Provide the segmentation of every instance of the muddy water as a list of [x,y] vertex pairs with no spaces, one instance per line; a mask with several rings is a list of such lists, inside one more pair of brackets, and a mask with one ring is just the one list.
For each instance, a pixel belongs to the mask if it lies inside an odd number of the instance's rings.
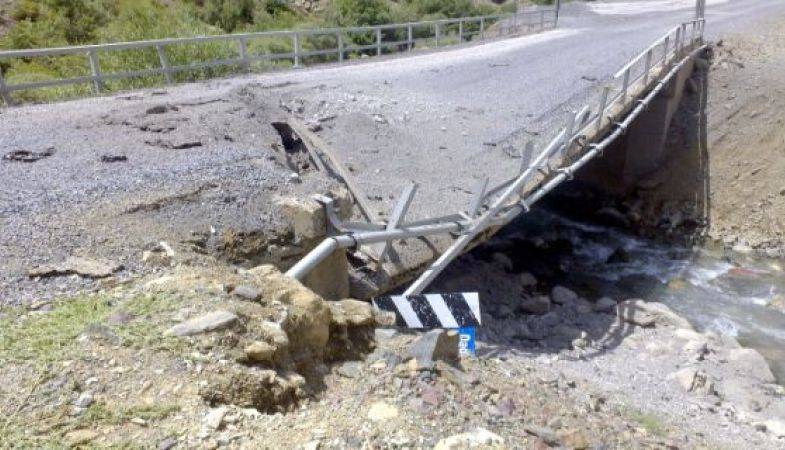
[[743,345],[754,348],[766,357],[780,382],[785,382],[785,313],[767,304],[778,298],[785,299],[785,276],[780,262],[759,260],[700,249],[690,249],[657,243],[630,235],[616,229],[573,221],[545,210],[535,210],[498,238],[514,242],[526,269],[542,279],[568,286],[591,298],[607,295],[617,299],[638,298],[663,302],[692,322],[697,329],[733,336]]

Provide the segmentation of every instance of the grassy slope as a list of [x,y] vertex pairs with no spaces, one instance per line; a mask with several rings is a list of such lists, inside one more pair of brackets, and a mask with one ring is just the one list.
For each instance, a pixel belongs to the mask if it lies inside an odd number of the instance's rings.
[[[5,34],[0,36],[0,49],[34,48],[147,39],[281,29],[363,25],[493,13],[514,8],[513,1],[501,6],[464,0],[331,0],[318,9],[310,12],[295,6],[287,0],[0,0],[0,17],[4,18]],[[9,84],[14,84],[89,75],[89,66],[82,55],[63,57],[0,61],[0,69]],[[170,47],[165,50],[172,66],[213,59],[237,57],[237,49],[230,43],[213,43],[202,45]],[[122,52],[99,54],[101,70],[106,73],[158,67],[158,55],[152,50],[135,50]],[[39,101],[90,94],[91,85],[68,86],[15,93],[18,101]],[[291,39],[268,39],[249,42],[249,52],[254,53],[282,53],[291,51]],[[110,90],[144,87],[162,83],[159,77],[148,77],[109,83],[104,87]],[[201,69],[180,74],[177,81],[186,81],[224,75],[232,68]],[[305,49],[334,48],[336,44],[328,38],[312,37],[302,44]],[[357,44],[370,44],[373,36],[353,36]],[[252,68],[263,71],[270,62]],[[288,65],[289,61],[281,61],[276,65]]]

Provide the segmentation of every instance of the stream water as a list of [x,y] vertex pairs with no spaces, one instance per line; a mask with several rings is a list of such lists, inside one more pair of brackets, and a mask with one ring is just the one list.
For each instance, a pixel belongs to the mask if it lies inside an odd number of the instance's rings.
[[[785,312],[785,273],[780,262],[753,259],[742,255],[730,255],[699,248],[692,249],[658,243],[631,235],[617,229],[577,222],[543,209],[536,209],[498,237],[503,240],[513,240],[526,256],[516,260],[525,262],[525,268],[539,278],[568,286],[591,298],[607,295],[617,299],[638,298],[663,302],[690,321],[698,329],[733,336],[743,345],[758,350],[768,361],[780,383],[785,382]],[[780,303],[780,309],[767,305],[777,298]]]

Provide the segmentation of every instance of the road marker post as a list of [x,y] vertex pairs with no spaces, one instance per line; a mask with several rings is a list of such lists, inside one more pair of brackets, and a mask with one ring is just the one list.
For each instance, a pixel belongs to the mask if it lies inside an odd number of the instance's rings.
[[372,300],[373,305],[376,310],[395,314],[395,327],[425,330],[442,328],[458,330],[459,338],[458,350],[461,356],[474,356],[476,345],[476,327],[481,326],[481,317],[479,295],[476,291],[467,293],[456,293],[436,294],[380,296]]

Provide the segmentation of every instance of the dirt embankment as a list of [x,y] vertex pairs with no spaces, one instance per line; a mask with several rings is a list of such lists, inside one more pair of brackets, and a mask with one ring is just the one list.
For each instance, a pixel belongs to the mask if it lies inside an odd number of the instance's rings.
[[710,236],[741,249],[750,247],[779,254],[773,249],[782,247],[785,239],[785,126],[785,32],[780,22],[757,34],[733,35],[717,43],[713,67],[710,73],[708,136],[710,173]]

